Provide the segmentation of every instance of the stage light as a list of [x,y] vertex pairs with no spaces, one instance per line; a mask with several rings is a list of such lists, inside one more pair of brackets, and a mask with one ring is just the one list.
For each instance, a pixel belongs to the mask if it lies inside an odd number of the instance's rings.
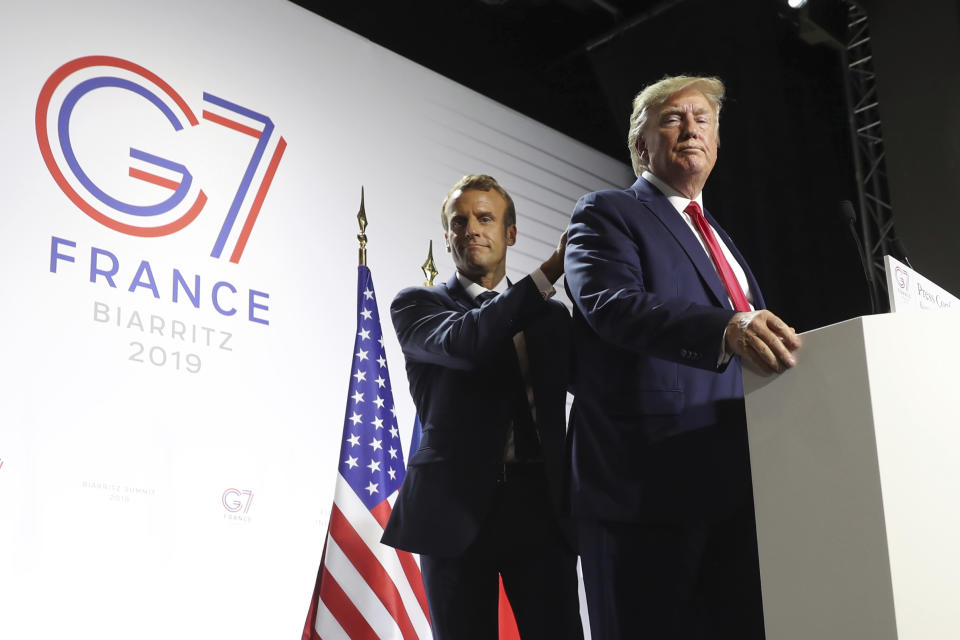
[[787,4],[794,9],[799,9],[805,6],[808,0],[788,0]]

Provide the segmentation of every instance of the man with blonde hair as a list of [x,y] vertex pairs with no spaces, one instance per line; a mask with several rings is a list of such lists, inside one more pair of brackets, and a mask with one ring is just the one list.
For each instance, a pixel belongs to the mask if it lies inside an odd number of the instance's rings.
[[570,422],[573,514],[578,518],[582,564],[593,637],[608,640],[644,638],[752,640],[764,635],[740,363],[764,373],[777,373],[795,365],[800,340],[789,326],[765,308],[760,289],[744,258],[730,238],[703,207],[703,188],[717,159],[720,110],[725,88],[718,78],[679,76],[666,78],[645,88],[636,96],[627,139],[637,180],[629,189],[589,193],[578,201],[572,218],[565,261],[567,285],[574,303],[575,399]]

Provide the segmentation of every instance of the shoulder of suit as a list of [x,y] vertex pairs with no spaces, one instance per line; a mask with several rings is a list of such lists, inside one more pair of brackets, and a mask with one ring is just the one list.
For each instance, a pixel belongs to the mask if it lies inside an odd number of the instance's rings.
[[586,206],[598,202],[623,200],[624,199],[635,201],[637,198],[637,194],[633,189],[629,187],[625,189],[613,189],[601,190],[588,193],[582,196],[577,203],[577,207]]
[[593,206],[599,206],[607,209],[611,208],[615,209],[621,206],[630,207],[637,202],[646,202],[660,195],[650,184],[644,181],[639,181],[639,188],[636,184],[623,189],[608,189],[587,193],[578,200],[575,212]]
[[623,219],[634,219],[638,210],[644,209],[638,204],[647,202],[649,198],[640,196],[632,187],[624,189],[596,191],[582,196],[578,202],[572,216],[572,223],[582,221],[587,222],[593,218],[601,218],[609,220],[615,225],[620,226],[624,225]]
[[450,295],[445,284],[441,284],[434,286],[414,286],[405,288],[398,292],[394,298],[391,306],[395,306],[419,300],[436,299],[449,299]]

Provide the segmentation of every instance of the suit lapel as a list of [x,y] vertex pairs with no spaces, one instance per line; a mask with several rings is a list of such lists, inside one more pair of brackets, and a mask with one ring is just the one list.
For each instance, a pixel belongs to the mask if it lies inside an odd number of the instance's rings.
[[632,188],[637,196],[671,233],[687,254],[718,304],[732,310],[729,298],[711,260],[690,228],[662,193],[643,178],[638,178]]
[[722,240],[743,269],[748,281],[748,285],[754,299],[753,303],[754,309],[760,309],[765,308],[765,303],[758,284],[744,257],[726,232],[717,222],[708,211],[704,210],[704,214],[708,221]]

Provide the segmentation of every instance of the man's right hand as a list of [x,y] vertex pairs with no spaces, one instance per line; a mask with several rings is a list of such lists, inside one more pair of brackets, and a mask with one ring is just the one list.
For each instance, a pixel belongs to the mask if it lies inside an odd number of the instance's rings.
[[760,310],[755,312],[739,312],[732,317],[726,328],[726,345],[729,352],[741,356],[743,363],[756,372],[765,375],[781,372],[794,366],[797,361],[793,353],[802,346],[802,341],[795,331],[774,314],[767,310]]
[[561,236],[557,247],[551,256],[542,264],[540,268],[551,284],[555,283],[564,272],[564,259],[568,233],[566,229]]

